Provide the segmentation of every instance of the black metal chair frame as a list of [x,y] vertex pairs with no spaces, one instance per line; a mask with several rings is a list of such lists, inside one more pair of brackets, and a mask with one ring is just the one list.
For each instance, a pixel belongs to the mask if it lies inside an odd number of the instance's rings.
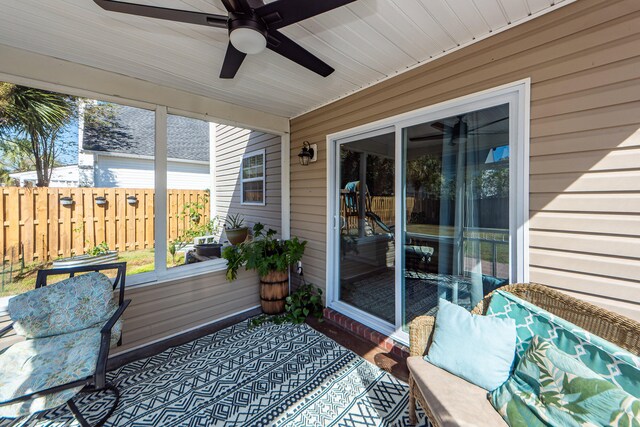
[[[126,270],[126,262],[115,263],[66,268],[58,268],[37,271],[36,288],[47,286],[47,277],[53,275],[68,275],[73,278],[77,273],[92,272],[97,272],[105,270],[117,270],[117,275],[113,282],[113,289],[119,288],[119,306],[117,310],[101,329],[101,340],[95,373],[91,376],[68,383],[32,393],[9,400],[0,403],[0,405],[4,405],[17,403],[59,392],[68,389],[83,386],[82,393],[88,393],[108,390],[114,394],[115,401],[109,412],[96,423],[94,427],[101,427],[114,412],[119,402],[119,393],[116,387],[111,383],[107,382],[106,377],[108,356],[110,347],[111,331],[116,322],[120,318],[132,300],[124,300]],[[82,415],[72,399],[65,402],[82,427],[92,427]],[[13,323],[0,331],[0,338],[13,328]],[[122,337],[119,338],[118,345],[122,344]]]

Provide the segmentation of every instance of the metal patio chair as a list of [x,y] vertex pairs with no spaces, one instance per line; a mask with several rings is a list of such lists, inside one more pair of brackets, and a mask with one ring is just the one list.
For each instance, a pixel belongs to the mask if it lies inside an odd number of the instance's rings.
[[[27,340],[14,344],[0,353],[0,416],[11,418],[28,416],[66,404],[80,424],[84,427],[90,426],[72,399],[80,392],[110,391],[115,397],[113,405],[109,410],[94,426],[102,426],[113,413],[119,402],[119,393],[116,387],[106,380],[107,362],[110,347],[121,344],[122,322],[120,318],[131,301],[124,298],[126,263],[113,263],[98,265],[42,270],[37,273],[36,289],[10,298],[8,308],[12,324],[0,330],[0,338],[12,329]],[[53,275],[69,275],[69,278],[47,287],[47,278]],[[103,274],[103,270],[117,270],[117,275],[113,281]]]

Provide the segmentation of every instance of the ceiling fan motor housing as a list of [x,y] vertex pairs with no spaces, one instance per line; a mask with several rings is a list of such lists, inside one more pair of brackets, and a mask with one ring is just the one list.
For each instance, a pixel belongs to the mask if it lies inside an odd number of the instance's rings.
[[240,51],[247,54],[254,54],[259,53],[265,49],[267,44],[268,31],[266,26],[261,19],[255,16],[239,15],[230,12],[229,19],[229,34],[230,40],[234,47]]

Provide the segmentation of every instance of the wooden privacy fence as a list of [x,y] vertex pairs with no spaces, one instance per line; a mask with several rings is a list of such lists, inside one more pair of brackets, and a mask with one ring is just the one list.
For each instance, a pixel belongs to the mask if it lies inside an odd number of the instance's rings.
[[[406,205],[406,211],[412,221],[418,223],[437,224],[441,223],[453,225],[454,221],[455,209],[455,201],[417,197],[407,197],[405,201]],[[477,199],[473,202],[478,208],[481,218],[482,227],[489,228],[508,228],[508,224],[504,222],[508,220],[509,203],[508,197],[489,197],[482,199]],[[388,225],[394,225],[395,219],[395,196],[371,196],[371,210],[380,217],[382,221]],[[443,210],[449,213],[449,218],[441,218],[441,208],[444,203],[448,204],[448,209]],[[358,218],[350,217],[350,227],[357,227]]]
[[[47,188],[3,187],[0,199],[0,218],[2,222],[0,229],[0,247],[4,261],[16,262],[21,259],[26,263],[37,261],[45,261],[84,253],[88,249],[105,241],[111,250],[126,251],[154,248],[154,189],[98,188]],[[202,204],[200,225],[209,220],[210,207],[208,190],[167,190],[167,240],[177,239],[192,223],[188,215],[183,214],[185,204]],[[59,200],[63,197],[70,197],[74,203],[64,207]],[[96,197],[105,197],[106,204],[99,206],[96,202]],[[138,199],[134,205],[127,202],[128,196],[134,196]]]

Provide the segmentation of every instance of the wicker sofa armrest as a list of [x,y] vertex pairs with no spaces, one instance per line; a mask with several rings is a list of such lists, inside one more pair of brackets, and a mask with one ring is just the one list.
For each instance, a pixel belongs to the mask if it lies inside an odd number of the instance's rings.
[[435,317],[431,316],[418,316],[410,323],[410,356],[423,356],[427,351],[430,344],[431,344],[433,332],[435,324]]

